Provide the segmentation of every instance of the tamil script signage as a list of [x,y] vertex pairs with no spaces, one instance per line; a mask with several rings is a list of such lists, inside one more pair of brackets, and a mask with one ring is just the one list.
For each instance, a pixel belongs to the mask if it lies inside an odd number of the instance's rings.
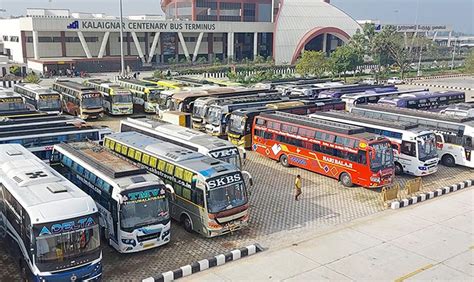
[[386,24],[388,25],[378,25],[380,26],[378,30],[382,28],[389,27],[393,27],[399,32],[435,32],[452,31],[452,27],[445,25],[429,25],[417,24],[419,25],[413,24],[408,24],[390,25]]

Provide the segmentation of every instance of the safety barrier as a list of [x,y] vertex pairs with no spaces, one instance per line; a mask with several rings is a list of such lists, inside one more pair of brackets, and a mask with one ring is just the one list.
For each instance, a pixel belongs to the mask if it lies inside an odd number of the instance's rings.
[[383,204],[385,204],[389,201],[398,200],[399,198],[400,186],[398,183],[391,187],[386,187],[382,188],[382,200]]
[[409,196],[413,195],[413,194],[417,193],[421,190],[422,184],[422,179],[423,178],[419,177],[418,178],[407,181],[404,189],[408,195]]
[[185,266],[179,268],[175,270],[162,273],[154,277],[149,277],[142,280],[142,281],[147,282],[166,282],[173,281],[180,278],[185,277],[198,272],[214,267],[222,265],[228,262],[237,260],[242,258],[248,256],[255,254],[264,250],[264,248],[257,243],[243,248],[234,250],[227,253],[221,254],[208,259],[201,260]]

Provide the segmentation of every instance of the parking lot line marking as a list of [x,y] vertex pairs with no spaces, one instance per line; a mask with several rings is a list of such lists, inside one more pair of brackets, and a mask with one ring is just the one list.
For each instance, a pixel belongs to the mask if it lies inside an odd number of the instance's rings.
[[429,264],[416,270],[401,277],[395,280],[395,282],[401,282],[407,279],[432,267],[433,267],[433,264]]

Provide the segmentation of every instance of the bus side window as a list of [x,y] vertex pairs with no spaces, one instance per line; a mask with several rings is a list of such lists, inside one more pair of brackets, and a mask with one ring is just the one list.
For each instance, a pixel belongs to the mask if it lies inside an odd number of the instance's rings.
[[366,165],[367,161],[367,159],[366,155],[367,155],[366,151],[359,150],[357,156],[358,154],[357,161],[358,163]]
[[204,207],[204,198],[203,191],[198,189],[194,189],[192,192],[192,201],[196,204],[202,207]]
[[414,142],[402,141],[401,150],[402,153],[411,156],[416,156],[416,152],[415,148],[416,144]]

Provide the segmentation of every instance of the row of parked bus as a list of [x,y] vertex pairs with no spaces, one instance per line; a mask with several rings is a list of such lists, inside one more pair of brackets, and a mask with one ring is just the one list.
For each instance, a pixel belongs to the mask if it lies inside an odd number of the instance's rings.
[[252,183],[251,174],[241,170],[244,154],[235,145],[200,132],[148,118],[128,119],[121,122],[120,133],[113,134],[108,128],[90,126],[76,117],[42,113],[37,115],[27,116],[22,115],[5,117],[0,123],[0,161],[4,164],[0,168],[0,212],[0,234],[7,235],[24,275],[34,279],[93,280],[101,275],[100,235],[119,252],[135,252],[160,246],[170,241],[170,218],[176,219],[186,230],[199,233],[206,237],[213,237],[246,227],[249,217],[248,190]]

